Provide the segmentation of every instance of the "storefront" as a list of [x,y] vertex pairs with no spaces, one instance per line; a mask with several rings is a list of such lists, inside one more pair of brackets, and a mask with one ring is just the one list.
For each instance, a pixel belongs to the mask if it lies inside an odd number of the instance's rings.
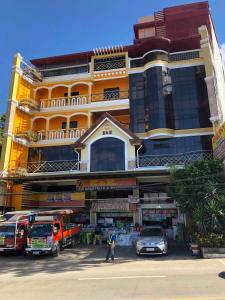
[[130,226],[134,224],[135,216],[137,209],[136,205],[128,202],[128,199],[112,199],[108,200],[101,200],[93,201],[92,203],[91,210],[92,214],[95,214],[95,223],[101,225],[105,227],[111,226],[119,228],[125,228]]
[[176,208],[174,204],[159,204],[161,205],[153,204],[142,204],[140,208],[140,212],[141,224],[144,226],[150,226],[159,225],[163,227],[166,231],[169,238],[171,238],[175,239],[175,238],[177,234],[177,225],[179,218],[179,212],[177,208]]
[[81,188],[85,191],[86,195],[86,199],[90,199],[90,220],[91,224],[98,224],[104,227],[108,227],[111,226],[120,228],[132,225],[136,222],[136,215],[138,214],[137,207],[136,203],[131,203],[130,197],[133,193],[133,191],[136,187],[136,178],[108,178],[110,179],[105,179],[83,180],[81,183]]

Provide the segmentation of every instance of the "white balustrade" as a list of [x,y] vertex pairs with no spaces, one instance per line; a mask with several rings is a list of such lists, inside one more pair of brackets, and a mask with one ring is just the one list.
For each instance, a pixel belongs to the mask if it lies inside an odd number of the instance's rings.
[[48,138],[49,140],[60,139],[64,139],[65,137],[65,132],[62,130],[58,130],[60,131],[49,131]]
[[80,128],[76,129],[70,129],[67,133],[66,130],[51,130],[46,133],[45,131],[38,131],[37,134],[37,139],[38,141],[51,140],[59,140],[68,138],[69,139],[77,139],[81,137],[86,131],[86,128]]
[[40,131],[38,132],[37,133],[37,140],[39,141],[40,140],[44,140],[45,138],[44,134],[46,133],[44,131]]
[[80,95],[82,96],[78,96],[66,98],[56,98],[48,100],[49,99],[43,99],[40,101],[40,105],[41,109],[48,108],[57,108],[69,106],[73,106],[84,105],[88,103],[87,100],[87,96],[84,96]]

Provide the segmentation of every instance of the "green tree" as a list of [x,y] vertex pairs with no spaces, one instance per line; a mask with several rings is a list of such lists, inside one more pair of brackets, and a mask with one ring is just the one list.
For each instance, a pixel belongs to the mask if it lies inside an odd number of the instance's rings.
[[1,115],[0,116],[0,140],[2,140],[3,136],[4,128],[5,124],[6,116],[7,115],[3,114]]
[[216,159],[196,161],[186,165],[183,169],[173,169],[171,172],[171,183],[169,188],[170,194],[173,197],[181,211],[188,214],[187,215],[191,218],[199,232],[205,235],[210,232],[223,232],[225,229],[225,187],[223,175],[223,165],[221,161]]

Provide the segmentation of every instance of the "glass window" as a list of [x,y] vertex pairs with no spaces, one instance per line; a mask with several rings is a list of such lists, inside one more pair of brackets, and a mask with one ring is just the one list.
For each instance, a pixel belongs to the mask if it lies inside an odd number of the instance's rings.
[[[78,122],[76,121],[71,121],[69,125],[70,127],[68,128],[77,128],[78,126]],[[62,122],[62,129],[66,129],[66,122]]]
[[173,101],[175,129],[186,129],[206,127],[212,127],[209,118],[210,116],[208,99],[207,90],[204,78],[205,74],[204,66],[199,66],[197,67],[193,67],[179,68],[171,70],[172,81]]
[[41,149],[41,161],[49,161],[66,160],[77,160],[77,152],[76,154],[71,146],[54,146],[52,147],[46,147]]
[[212,149],[211,142],[212,136],[210,135],[208,136],[196,136],[184,137],[174,138],[155,140],[143,140],[143,147],[140,152],[140,155],[161,155],[176,154],[180,154],[195,151],[211,151]]
[[110,100],[119,99],[120,91],[119,92],[119,87],[115,87],[117,88],[110,88],[104,89],[104,100]]
[[92,172],[97,171],[107,171],[124,170],[125,168],[125,153],[124,142],[116,138],[108,137],[107,138],[103,138],[99,140],[98,140],[91,145],[91,170]]

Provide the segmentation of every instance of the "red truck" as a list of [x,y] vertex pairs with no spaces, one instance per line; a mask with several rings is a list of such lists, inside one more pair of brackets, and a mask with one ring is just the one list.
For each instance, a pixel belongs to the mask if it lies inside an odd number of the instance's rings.
[[26,247],[29,219],[28,215],[32,212],[30,211],[15,211],[13,212],[9,212],[4,215],[5,221],[1,222],[0,223],[0,253],[6,253],[24,251]]
[[77,238],[79,237],[80,231],[80,226],[74,223],[73,220],[74,214],[73,210],[66,209],[64,210],[60,210],[44,211],[36,213],[33,217],[33,221],[29,228],[28,236],[27,241],[27,247],[25,250],[27,254],[34,255],[50,254],[58,256],[60,250],[68,246],[74,246]]

